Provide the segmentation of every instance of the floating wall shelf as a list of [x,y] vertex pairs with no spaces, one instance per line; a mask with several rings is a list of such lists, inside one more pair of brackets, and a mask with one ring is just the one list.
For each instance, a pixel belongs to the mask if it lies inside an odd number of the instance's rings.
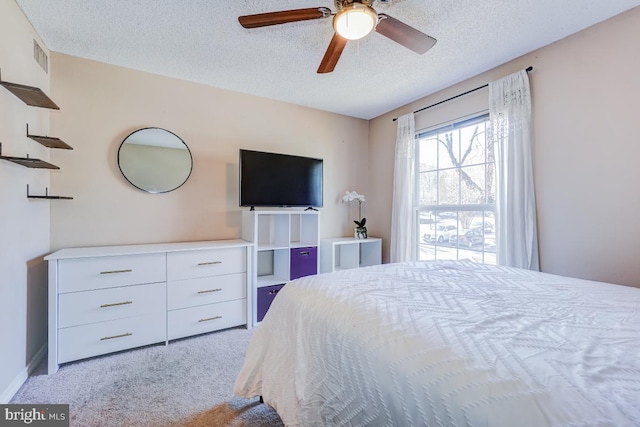
[[12,162],[29,168],[50,169],[59,169],[59,167],[42,160],[33,158],[10,157],[6,156],[0,156],[0,160],[1,159],[7,160]]
[[[29,86],[3,81],[0,76],[0,84],[26,104],[32,106],[58,110],[60,109],[42,90],[36,87]],[[22,157],[18,157],[2,156],[2,145],[0,142],[0,159],[5,160],[30,168],[53,169],[61,169],[57,166],[36,158]],[[26,130],[26,136],[35,141],[48,148],[67,149],[74,149],[59,138],[45,136],[31,135],[27,123]],[[48,187],[45,188],[45,195],[33,195],[29,193],[29,186],[27,183],[27,197],[33,199],[61,199],[70,200],[74,197],[62,196],[50,196],[48,193]]]
[[40,88],[3,81],[0,76],[0,85],[3,86],[26,104],[32,106],[53,109],[59,110],[60,109]]
[[45,188],[45,195],[34,195],[29,193],[29,186],[27,183],[27,196],[28,198],[39,199],[49,199],[68,200],[72,200],[73,198],[74,197],[64,196],[52,196],[48,195],[48,187]]
[[1,156],[1,149],[2,145],[0,142],[0,159],[6,160],[29,168],[55,169],[60,169],[59,167],[42,160],[34,158],[24,157],[19,157]]
[[72,150],[73,148],[62,140],[60,138],[44,136],[33,135],[29,134],[29,129],[27,123],[27,137],[49,148],[64,149],[68,149]]

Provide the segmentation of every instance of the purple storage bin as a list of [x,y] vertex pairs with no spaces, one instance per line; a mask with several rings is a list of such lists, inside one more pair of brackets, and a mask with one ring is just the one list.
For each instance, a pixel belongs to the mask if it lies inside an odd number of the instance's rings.
[[263,319],[271,304],[275,298],[277,294],[284,285],[285,284],[278,284],[280,285],[275,285],[263,287],[257,289],[257,320],[259,323]]
[[317,247],[311,247],[291,248],[290,267],[290,279],[292,280],[301,277],[317,274]]

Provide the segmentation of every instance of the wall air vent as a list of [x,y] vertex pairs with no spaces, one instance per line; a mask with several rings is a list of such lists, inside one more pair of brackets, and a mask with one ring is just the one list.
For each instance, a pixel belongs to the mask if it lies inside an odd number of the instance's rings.
[[36,41],[34,38],[33,42],[34,48],[34,58],[39,65],[41,66],[44,71],[48,74],[48,56]]

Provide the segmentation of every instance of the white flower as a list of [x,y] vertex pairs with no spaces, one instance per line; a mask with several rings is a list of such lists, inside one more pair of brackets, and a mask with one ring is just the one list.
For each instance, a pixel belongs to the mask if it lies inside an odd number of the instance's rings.
[[344,201],[342,202],[350,202],[356,200],[360,203],[365,202],[365,196],[357,193],[356,191],[349,191],[347,190],[343,196],[342,200]]

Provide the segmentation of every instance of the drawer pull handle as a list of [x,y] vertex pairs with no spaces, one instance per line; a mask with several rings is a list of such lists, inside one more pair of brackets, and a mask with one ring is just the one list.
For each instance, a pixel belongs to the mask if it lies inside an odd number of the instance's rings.
[[118,335],[104,337],[100,339],[101,341],[113,339],[125,337],[130,336],[132,336],[132,333],[126,333]]
[[110,274],[123,273],[132,272],[132,269],[123,269],[125,270],[121,270],[105,271],[99,273],[101,274]]
[[215,289],[205,290],[199,291],[196,293],[201,294],[216,292],[221,291],[223,290],[221,288],[217,288]]
[[281,290],[277,289],[279,290],[271,290],[267,293],[270,295],[274,295],[276,294]]
[[301,254],[299,255],[305,256],[309,255],[309,252],[307,251],[303,251],[299,253]]
[[134,302],[130,301],[123,301],[125,302],[111,303],[107,304],[103,304],[99,307],[101,308],[104,308],[118,306],[131,304]]
[[217,316],[208,318],[204,318],[197,321],[199,322],[204,322],[208,321],[215,320],[222,318],[222,316],[221,315]]
[[223,262],[221,261],[209,261],[211,262],[206,262],[198,263],[198,266],[202,266],[211,265],[220,264]]

